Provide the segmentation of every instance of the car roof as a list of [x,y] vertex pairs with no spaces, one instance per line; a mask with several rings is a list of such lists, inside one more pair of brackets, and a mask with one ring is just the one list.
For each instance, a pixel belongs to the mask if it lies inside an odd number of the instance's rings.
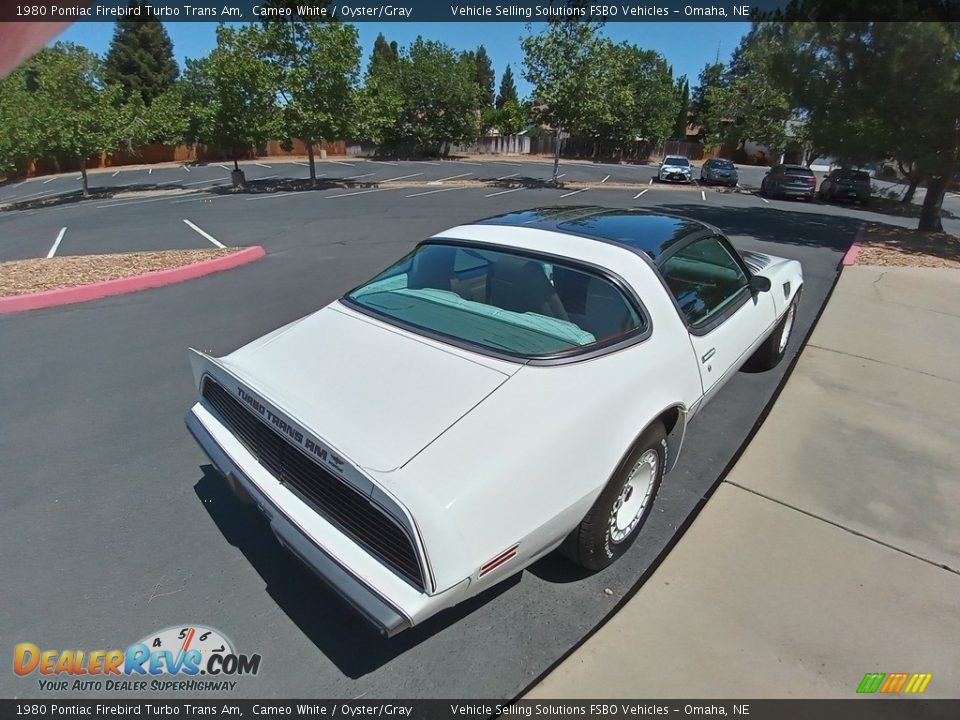
[[664,157],[664,162],[671,160],[679,160],[690,161],[686,156],[674,155],[669,155]]
[[482,225],[520,226],[545,230],[616,244],[647,255],[655,261],[675,245],[693,235],[717,232],[712,227],[695,220],[637,209],[617,209],[594,206],[564,206],[539,208],[507,213],[480,220],[473,224]]

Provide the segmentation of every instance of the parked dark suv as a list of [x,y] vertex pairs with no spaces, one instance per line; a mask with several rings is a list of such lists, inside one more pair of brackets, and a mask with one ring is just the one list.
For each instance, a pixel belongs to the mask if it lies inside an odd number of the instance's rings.
[[869,200],[871,192],[870,178],[867,172],[848,169],[835,169],[826,176],[821,183],[817,196],[822,200],[836,201],[842,199],[846,199],[866,204]]
[[726,185],[731,187],[736,186],[739,180],[737,170],[734,164],[729,160],[718,158],[712,158],[704,162],[701,168],[700,179],[703,184],[719,184]]
[[779,197],[798,197],[808,201],[813,199],[816,193],[816,177],[810,169],[804,166],[780,164],[773,167],[762,180],[760,191],[761,195]]

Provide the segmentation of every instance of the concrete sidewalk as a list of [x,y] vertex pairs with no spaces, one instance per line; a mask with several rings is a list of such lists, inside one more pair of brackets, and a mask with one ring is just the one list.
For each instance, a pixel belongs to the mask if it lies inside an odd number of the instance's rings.
[[530,698],[630,697],[637,698],[852,698],[865,672],[933,672],[924,697],[960,697],[960,361],[960,270],[856,267],[846,268],[812,337],[775,406],[741,458],[670,555],[624,608],[529,693]]

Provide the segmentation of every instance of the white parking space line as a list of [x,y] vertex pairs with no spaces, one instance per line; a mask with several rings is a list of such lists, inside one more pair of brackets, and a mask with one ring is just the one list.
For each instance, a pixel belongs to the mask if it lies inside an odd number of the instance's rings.
[[756,196],[762,201],[767,204],[769,204],[769,200],[761,196]]
[[268,169],[272,169],[272,166],[257,162],[254,163],[254,164],[260,167],[266,168]]
[[110,176],[113,177],[117,176],[120,172],[120,170],[117,170]]
[[330,195],[325,197],[325,199],[339,198],[365,194],[379,192],[383,190],[382,188],[375,188],[371,189],[348,193],[344,193],[335,195]]
[[122,200],[94,206],[95,209],[100,209],[121,206],[167,201],[174,197],[179,197],[180,193],[176,195],[152,198],[140,200]]
[[385,164],[394,166],[398,165],[398,162],[382,161],[368,159],[367,162],[378,164]]
[[331,160],[327,160],[326,162],[352,167],[354,167],[354,164],[341,161]]
[[581,193],[585,191],[590,188],[585,188],[578,190],[561,195],[560,198],[564,198]]
[[517,176],[520,174],[518,173],[514,173],[507,175],[496,178],[496,180],[502,180]]
[[431,181],[428,184],[432,185],[441,183],[448,180],[456,179],[469,176],[473,174],[471,171],[467,173],[460,174],[458,175],[452,176],[437,180]]
[[210,193],[199,193],[189,198],[180,200],[175,200],[171,201],[171,204],[180,204],[190,202],[195,202],[204,200],[215,196]]
[[152,167],[148,169],[148,175],[152,175],[153,169]]
[[191,172],[188,166],[184,165],[183,168],[186,172],[190,173]]
[[648,183],[648,185],[653,185],[653,177],[651,177]]
[[57,251],[62,241],[64,236],[67,229],[68,228],[64,227],[60,229],[60,230],[55,241],[51,247],[45,258],[53,258]]
[[368,173],[340,178],[338,179],[345,180],[353,180],[377,174],[375,172]]
[[418,161],[411,161],[420,164],[424,164],[436,166],[438,165],[442,165],[444,163],[439,162],[420,160],[416,160]]
[[566,176],[566,173],[561,173],[556,176],[557,178],[558,179],[563,177]]
[[501,164],[513,166],[517,166],[517,167],[521,166],[521,163],[510,162],[504,161],[491,161],[497,164]]
[[648,193],[649,188],[641,191],[636,195],[635,195],[633,199],[636,199],[640,197],[646,193],[647,191]]
[[599,182],[604,183],[610,178],[610,174],[608,174]]
[[218,164],[218,168],[219,167],[225,170],[230,170],[230,168],[222,164]]
[[520,186],[520,188],[516,188],[497,192],[490,194],[485,195],[485,197],[493,197],[501,195],[515,192],[526,189]]
[[468,161],[456,160],[452,162],[456,162],[465,165],[478,166],[482,165],[482,163],[470,162]]
[[386,179],[380,182],[384,183],[399,180],[420,176],[425,173],[415,173],[413,174]]
[[47,184],[51,182],[56,179],[57,179],[56,177],[52,177],[42,182],[44,183],[41,184]]
[[309,163],[306,163],[297,161],[293,161],[292,165],[293,164],[305,167],[309,167]]
[[462,190],[467,189],[464,187],[452,187],[454,188],[449,188],[434,190],[412,194],[404,197],[410,198],[416,197],[438,193],[458,190]]
[[273,199],[292,195],[301,194],[293,191],[288,191],[286,192],[281,192],[262,195],[251,197],[244,199],[247,201],[263,200],[268,199]]
[[705,191],[703,190],[700,191],[702,201],[706,201]]
[[211,235],[187,219],[183,219],[183,222],[192,229],[209,241],[218,248],[224,249],[226,246],[221,243]]

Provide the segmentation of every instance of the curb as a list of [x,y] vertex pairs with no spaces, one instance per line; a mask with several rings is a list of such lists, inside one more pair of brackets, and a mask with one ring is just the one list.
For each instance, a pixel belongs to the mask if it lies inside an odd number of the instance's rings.
[[841,261],[841,266],[846,267],[854,265],[863,243],[863,237],[865,233],[865,225],[861,224],[855,235],[852,243],[843,257]]
[[0,298],[0,314],[52,307],[83,302],[110,296],[120,295],[182,282],[243,265],[263,257],[266,251],[260,246],[251,246],[225,256],[168,269],[138,275],[82,285]]

